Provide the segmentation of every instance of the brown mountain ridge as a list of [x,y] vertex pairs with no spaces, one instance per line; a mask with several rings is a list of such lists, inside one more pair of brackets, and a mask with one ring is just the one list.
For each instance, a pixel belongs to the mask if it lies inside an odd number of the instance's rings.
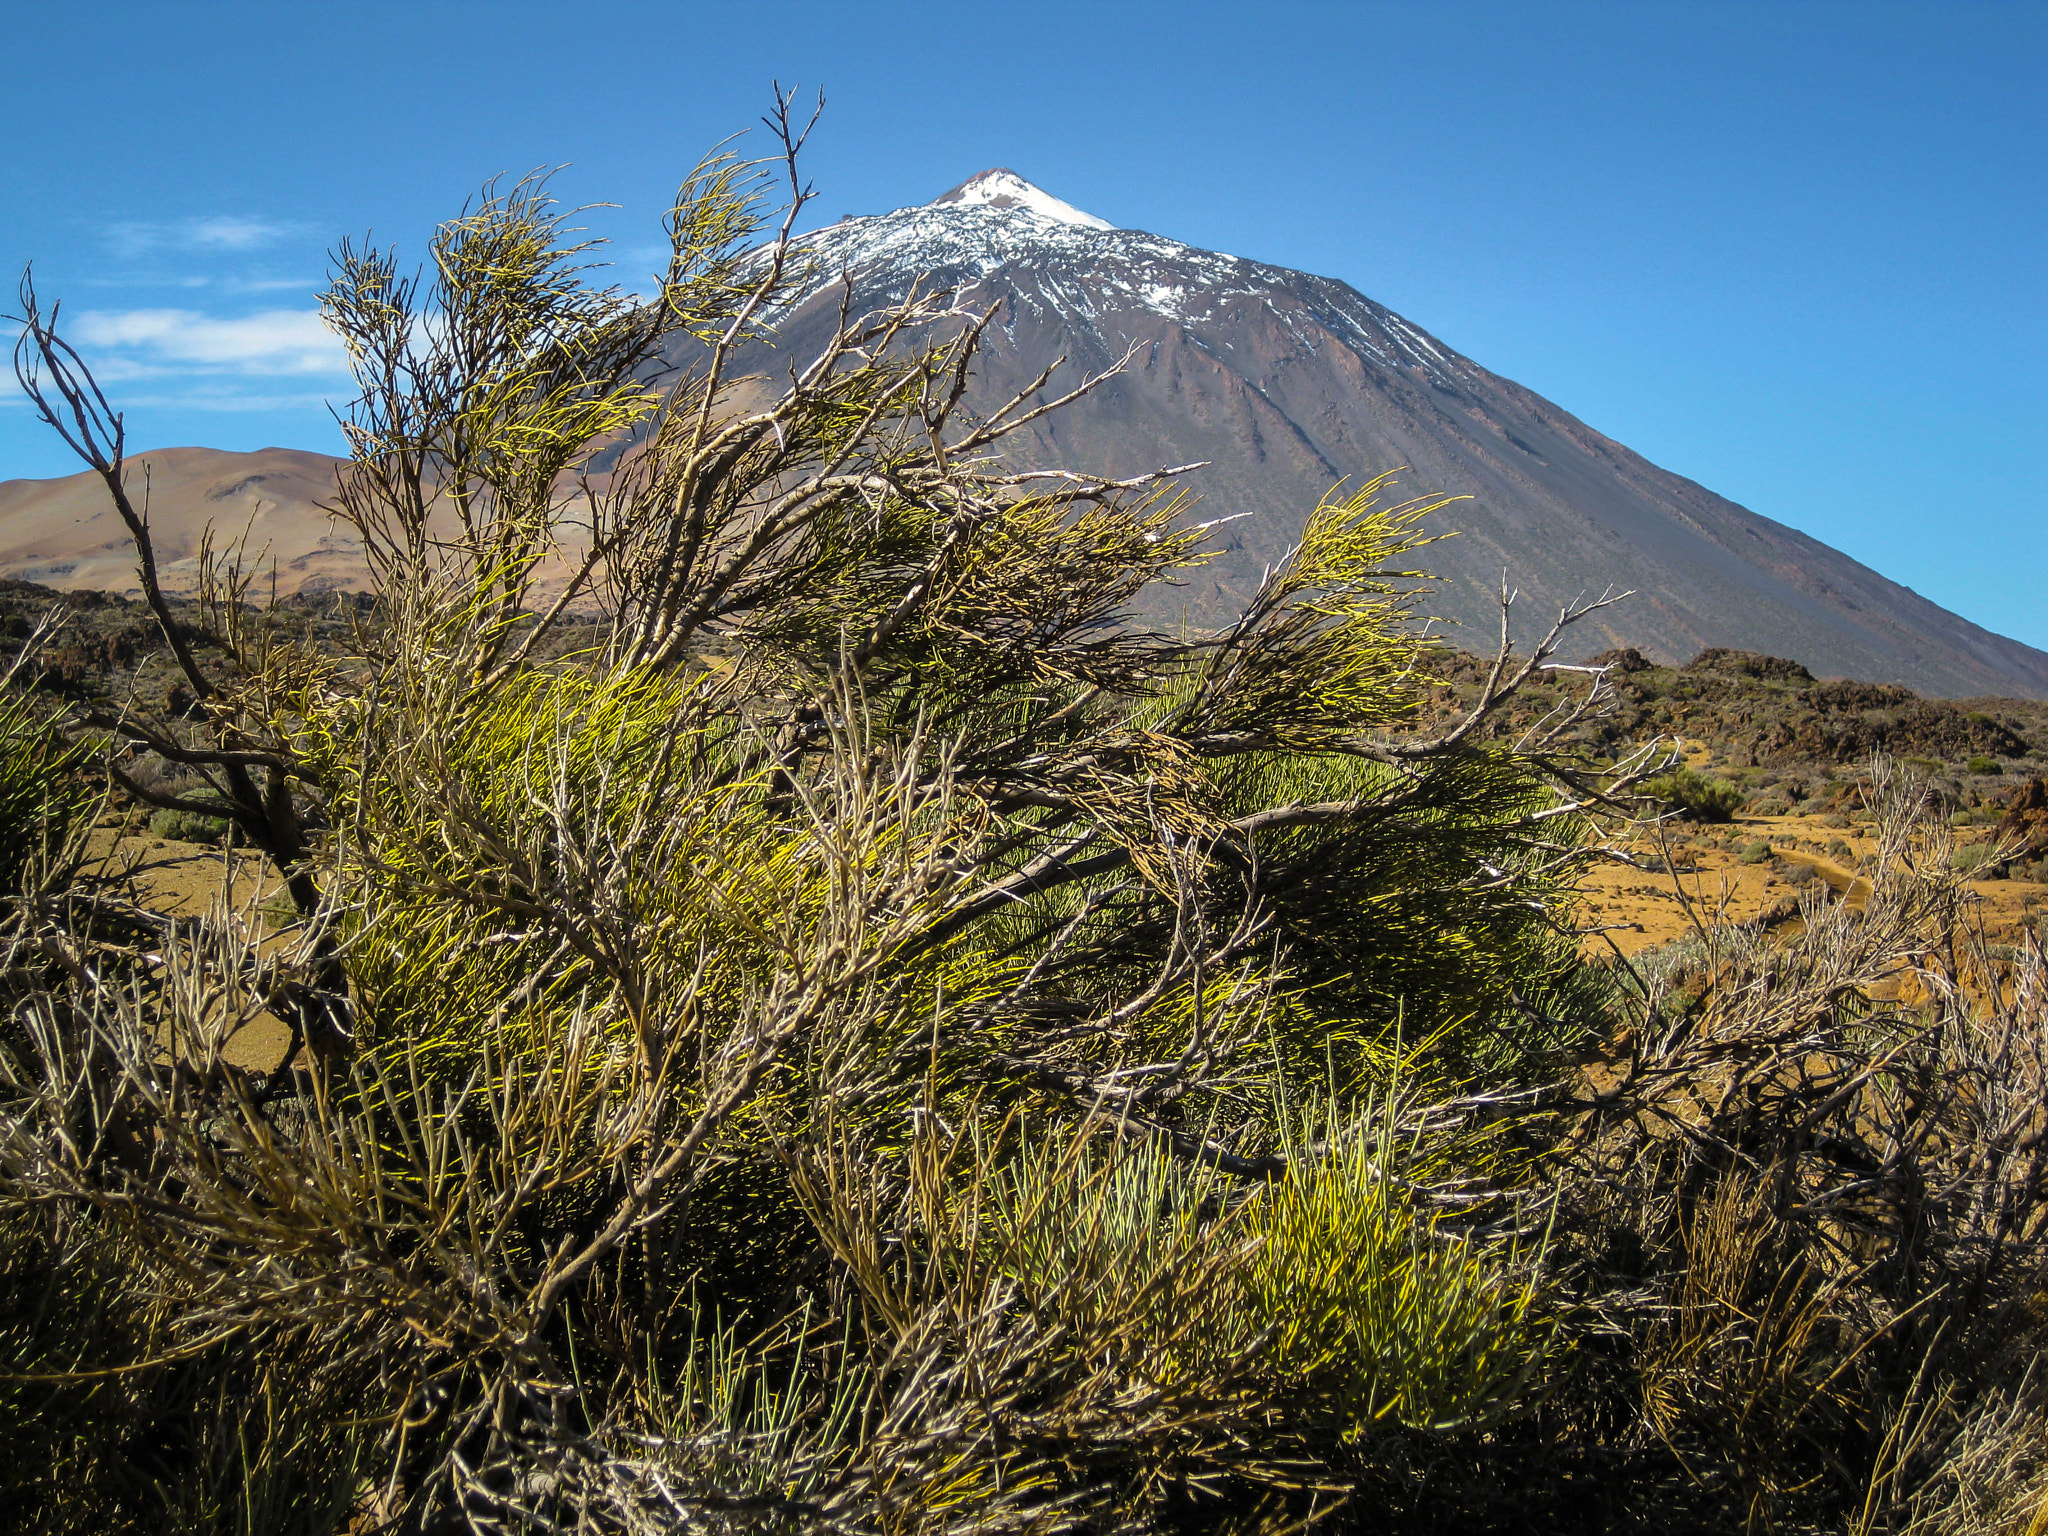
[[[136,454],[130,461],[131,496],[142,506],[145,494],[161,579],[167,591],[186,593],[197,588],[202,535],[211,523],[217,547],[241,540],[252,565],[275,569],[280,595],[362,587],[367,577],[359,539],[320,508],[332,500],[338,459],[314,452],[273,447],[245,453],[183,446]],[[0,576],[63,590],[138,591],[134,546],[98,475],[89,472],[56,479],[0,481]]]

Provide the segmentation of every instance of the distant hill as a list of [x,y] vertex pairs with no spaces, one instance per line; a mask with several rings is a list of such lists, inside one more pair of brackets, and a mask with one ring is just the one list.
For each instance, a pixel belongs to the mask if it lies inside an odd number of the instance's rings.
[[[137,453],[129,459],[130,496],[141,505],[146,488],[161,585],[170,595],[190,595],[198,588],[200,540],[211,524],[217,555],[240,541],[246,570],[259,573],[252,589],[261,597],[315,596],[330,591],[366,591],[371,580],[361,541],[348,524],[330,516],[341,458],[281,447],[242,452],[186,447]],[[98,476],[89,472],[57,479],[0,481],[0,579],[22,580],[66,592],[95,590],[134,596],[140,593],[133,545]],[[571,558],[551,557],[541,563],[532,586],[542,601],[560,592],[583,548],[570,536]],[[453,532],[454,513],[441,501],[429,522],[430,531]]]
[[[367,579],[360,543],[346,526],[334,523],[315,503],[332,501],[337,458],[279,447],[243,453],[186,446],[136,454],[131,460],[130,495],[141,506],[145,489],[161,581],[167,590],[183,594],[197,587],[200,540],[210,522],[218,547],[243,538],[252,562],[275,568],[280,595],[362,587]],[[130,539],[97,474],[85,473],[57,479],[0,481],[0,575],[68,591],[87,589],[127,592],[137,590],[136,559]]]

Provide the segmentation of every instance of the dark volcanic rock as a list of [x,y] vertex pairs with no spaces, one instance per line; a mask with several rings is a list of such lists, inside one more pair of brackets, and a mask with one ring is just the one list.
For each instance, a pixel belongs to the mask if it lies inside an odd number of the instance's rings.
[[1625,647],[1598,653],[1588,658],[1587,665],[1607,667],[1611,672],[1624,675],[1646,671],[1653,665],[1639,650],[1633,647]]
[[1862,683],[1851,680],[1836,679],[1818,686],[1808,695],[1808,702],[1819,709],[1840,711],[1882,709],[1913,702],[1917,696],[1909,689],[1895,685]]
[[[1754,741],[1758,762],[1816,759],[1843,764],[1861,761],[1875,752],[1958,761],[1977,755],[2016,757],[2028,750],[2025,741],[2002,724],[1983,715],[1968,714],[1948,701],[1921,699],[1903,689],[1839,683],[1821,685],[1806,693],[1805,705],[1761,726]],[[1879,695],[1883,702],[1863,702]]]
[[2014,844],[2016,850],[2010,862],[2023,862],[2048,857],[2048,781],[2035,777],[2014,788],[2003,800],[2004,812],[1993,835],[1997,842]]
[[1762,680],[1810,683],[1814,681],[1812,674],[1799,662],[1752,651],[1715,647],[1703,651],[1681,670],[1690,673],[1700,672],[1730,674]]

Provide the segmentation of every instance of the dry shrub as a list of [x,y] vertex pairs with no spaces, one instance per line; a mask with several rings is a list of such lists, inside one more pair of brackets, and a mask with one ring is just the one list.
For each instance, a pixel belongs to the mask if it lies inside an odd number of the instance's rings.
[[[2023,1530],[2037,1496],[2044,1046],[2039,952],[1995,963],[1975,937],[1924,796],[1886,769],[1869,899],[1853,912],[1809,881],[1792,935],[1712,926],[1645,976],[1586,965],[1570,926],[1572,885],[1663,742],[1596,770],[1556,750],[1608,698],[1604,673],[1508,743],[1493,725],[1590,606],[1565,612],[1524,658],[1502,641],[1469,712],[1416,734],[1410,555],[1432,501],[1387,505],[1382,481],[1324,503],[1232,627],[1170,638],[1126,622],[1137,592],[1199,564],[1202,534],[1159,483],[1023,473],[991,457],[1037,391],[975,421],[956,410],[987,316],[929,294],[859,317],[783,382],[728,378],[732,358],[802,286],[795,123],[777,118],[793,195],[768,242],[742,166],[702,167],[671,216],[674,263],[649,302],[587,287],[540,186],[494,192],[436,236],[434,285],[408,285],[386,253],[346,250],[327,304],[363,379],[341,507],[373,554],[381,592],[343,657],[314,651],[255,612],[233,559],[213,564],[205,668],[145,580],[198,710],[174,722],[74,706],[77,737],[178,765],[125,778],[146,804],[223,815],[288,892],[283,933],[246,911],[173,918],[65,859],[31,859],[8,897],[0,1135],[8,1284],[29,1303],[5,1403],[53,1528],[444,1532],[1284,1530],[1349,1509],[1393,1528],[1594,1528],[1623,1518],[1605,1489],[1652,1490],[1659,1527]],[[25,380],[128,513],[119,421],[26,292]],[[0,763],[45,854],[66,815],[26,737]],[[293,1040],[272,1071],[232,1066],[229,1043],[274,1018]],[[56,1404],[86,1427],[66,1448],[42,1427]]]
[[1873,890],[1859,911],[1809,886],[1794,937],[1703,924],[1685,959],[1705,990],[1682,1018],[1664,1008],[1654,971],[1643,978],[1643,1009],[1614,1074],[1583,1107],[1561,1154],[1577,1167],[1579,1208],[1640,1259],[1608,1322],[1630,1341],[1627,1375],[1643,1434],[1655,1437],[1734,1525],[1873,1530],[2000,1530],[2027,1497],[2042,1423],[2031,1358],[2039,1344],[2044,1273],[2043,1134],[2048,1128],[2048,993],[2037,948],[2006,974],[1991,958],[1947,869],[1948,832],[1925,790],[1882,762],[1876,765],[1879,853],[1867,867]]
[[[795,123],[782,116],[785,221],[766,245],[747,168],[714,161],[687,183],[670,222],[675,261],[648,301],[590,288],[539,184],[494,191],[435,236],[432,284],[402,280],[388,253],[344,248],[326,305],[362,380],[340,506],[369,549],[381,590],[339,656],[255,610],[235,554],[207,559],[205,665],[153,583],[147,528],[127,494],[120,422],[25,286],[21,378],[128,518],[189,703],[177,720],[80,703],[71,723],[133,795],[167,815],[218,814],[284,886],[282,907],[174,918],[90,871],[22,892],[8,911],[8,1032],[0,1059],[0,1189],[9,1219],[104,1254],[104,1305],[25,1343],[82,1404],[99,1378],[183,1385],[93,1418],[114,1446],[134,1418],[166,1445],[123,1485],[65,1490],[78,1525],[332,1527],[445,1530],[1265,1528],[1333,1510],[1346,1494],[1331,1448],[1498,1421],[1528,1392],[1553,1336],[1520,1160],[1485,1154],[1570,1026],[1529,1009],[1593,997],[1555,920],[1591,847],[1579,813],[1617,778],[1490,742],[1487,726],[1587,606],[1512,665],[1506,644],[1475,708],[1427,741],[1386,734],[1413,712],[1410,552],[1433,500],[1389,505],[1381,481],[1328,500],[1228,631],[1169,638],[1129,622],[1130,599],[1203,558],[1162,473],[1123,481],[1013,471],[990,450],[1038,413],[1032,390],[989,418],[956,410],[987,316],[929,294],[857,317],[782,385],[728,377],[732,358],[802,286]],[[274,1019],[292,1043],[268,1072],[234,1066],[229,1047]],[[45,1493],[66,1464],[44,1440],[27,1480]],[[163,1469],[198,1461],[226,1470],[196,1493]],[[629,439],[603,484],[574,476]],[[576,598],[603,606],[603,623],[566,625]],[[689,360],[656,387],[656,354]]]

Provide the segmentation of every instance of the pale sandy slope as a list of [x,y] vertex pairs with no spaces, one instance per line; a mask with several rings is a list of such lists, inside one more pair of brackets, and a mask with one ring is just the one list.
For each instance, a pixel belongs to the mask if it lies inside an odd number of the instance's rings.
[[[162,584],[170,593],[190,592],[196,584],[203,531],[211,524],[217,549],[242,540],[251,565],[262,568],[264,589],[274,568],[279,595],[362,588],[367,579],[359,540],[318,505],[333,500],[336,458],[278,447],[244,453],[202,448],[170,448],[136,455],[129,462],[129,494],[140,507],[145,491]],[[0,481],[0,575],[67,590],[90,588],[126,593],[139,592],[134,547],[97,474],[83,473],[58,479]]]
[[[257,601],[276,596],[371,589],[371,579],[361,541],[352,528],[323,509],[335,501],[335,474],[345,461],[313,452],[278,448],[241,452],[187,447],[138,453],[128,461],[128,487],[138,508],[146,496],[161,585],[171,595],[190,595],[198,586],[201,539],[211,525],[216,560],[239,544]],[[99,477],[89,472],[57,479],[0,481],[0,575],[68,591],[96,589],[134,596],[141,593],[133,544]],[[561,536],[565,553],[544,560],[533,575],[532,596],[536,604],[553,600],[568,582],[588,547],[576,485],[565,476]],[[444,501],[430,520],[429,534],[446,539],[456,532],[456,517]]]

